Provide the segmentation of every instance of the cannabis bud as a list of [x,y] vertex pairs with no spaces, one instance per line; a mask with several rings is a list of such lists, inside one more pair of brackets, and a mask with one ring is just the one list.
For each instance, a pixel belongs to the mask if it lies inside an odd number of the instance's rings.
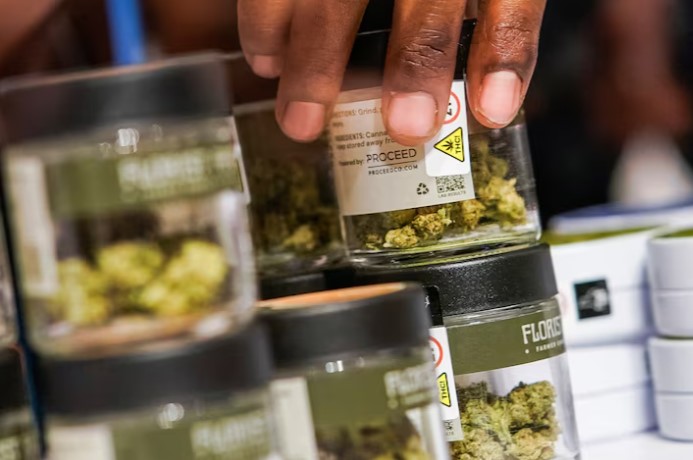
[[244,163],[246,168],[251,199],[250,209],[252,220],[254,244],[259,256],[263,270],[276,263],[280,264],[298,258],[322,257],[340,247],[339,215],[328,172],[330,163],[325,155],[327,148],[323,139],[309,144],[297,144],[284,136],[275,120],[274,110],[243,113],[236,118],[236,125],[245,147]]
[[509,178],[510,169],[507,161],[491,154],[487,139],[476,139],[471,150],[472,175],[475,189],[476,199],[468,200],[441,205],[356,216],[352,218],[358,240],[364,249],[376,250],[386,248],[405,249],[434,244],[447,236],[473,231],[484,225],[497,225],[502,229],[526,223],[527,217],[526,202],[517,189],[517,178]]
[[478,383],[462,388],[457,391],[464,436],[464,440],[451,443],[452,458],[456,460],[549,460],[554,458],[556,442],[560,432],[555,410],[556,392],[551,383],[544,381],[528,385],[521,383],[505,396],[496,395],[488,391],[487,382]]
[[55,317],[77,326],[103,325],[114,317],[129,314],[151,314],[163,316],[183,315],[207,309],[219,295],[228,271],[227,265],[222,248],[215,244],[200,240],[184,240],[170,253],[166,253],[157,243],[121,242],[103,248],[96,253],[96,264],[91,264],[85,260],[74,257],[61,261],[58,268],[59,282],[59,291],[50,304],[50,313]]
[[407,460],[427,460],[431,457],[426,451],[420,434],[406,415],[392,417],[385,425],[365,425],[358,427],[318,430],[317,435],[319,450],[319,459],[324,460],[357,459],[365,459],[392,460],[398,459]]

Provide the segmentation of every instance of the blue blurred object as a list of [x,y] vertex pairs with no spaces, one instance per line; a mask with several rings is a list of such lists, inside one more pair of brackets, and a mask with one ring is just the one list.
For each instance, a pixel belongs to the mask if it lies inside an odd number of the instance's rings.
[[107,7],[110,29],[111,45],[115,64],[120,65],[127,65],[143,63],[146,59],[144,32],[140,5],[138,0],[107,0]]

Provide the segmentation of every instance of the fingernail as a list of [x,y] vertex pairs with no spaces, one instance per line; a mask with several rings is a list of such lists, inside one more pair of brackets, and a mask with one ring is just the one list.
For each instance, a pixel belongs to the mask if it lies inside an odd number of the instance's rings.
[[513,120],[520,108],[521,86],[521,80],[515,72],[509,71],[499,71],[485,75],[482,85],[480,101],[480,111],[487,119],[494,123],[501,125],[505,125],[509,123]]
[[282,127],[286,135],[297,141],[311,141],[315,139],[322,133],[325,123],[325,106],[319,103],[305,102],[293,102],[288,103],[282,119]]
[[398,134],[410,137],[420,138],[427,137],[434,133],[437,111],[437,105],[435,100],[430,94],[423,92],[415,92],[413,93],[393,93],[391,97],[388,110],[388,124],[390,129]]
[[259,76],[265,78],[276,78],[281,74],[282,66],[280,57],[269,55],[254,55],[249,57],[250,64],[254,72]]

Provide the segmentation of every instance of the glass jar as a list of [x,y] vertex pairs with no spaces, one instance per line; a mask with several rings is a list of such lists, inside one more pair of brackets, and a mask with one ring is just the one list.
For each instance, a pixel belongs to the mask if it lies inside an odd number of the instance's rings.
[[149,353],[99,359],[63,359],[47,358],[39,363],[39,392],[45,412],[48,460],[150,460],[154,459],[185,460],[195,459],[216,460],[228,459],[251,460],[277,459],[267,387],[272,374],[270,349],[264,331],[255,324],[227,338],[213,340],[171,352],[156,350]]
[[263,276],[277,276],[311,271],[330,264],[344,256],[345,249],[341,236],[339,215],[331,172],[331,166],[326,137],[310,143],[294,142],[283,134],[276,120],[275,107],[276,83],[255,76],[243,56],[231,60],[234,89],[234,113],[248,178],[254,244],[259,270]]
[[38,460],[40,456],[37,430],[34,424],[25,387],[21,356],[17,350],[10,348],[0,350],[0,457],[4,460]]
[[226,96],[228,81],[222,59],[212,54],[135,67],[74,74],[50,78],[19,80],[4,87],[0,95],[1,114],[9,139],[2,153],[5,195],[8,204],[12,247],[17,255],[19,280],[34,345],[43,353],[108,353],[158,340],[193,338],[228,331],[249,316],[254,299],[253,265],[246,222],[245,198],[233,191],[243,189],[244,175],[235,131]]
[[387,31],[364,33],[357,37],[343,88],[328,127],[335,179],[346,243],[352,260],[357,263],[386,264],[405,259],[426,258],[437,252],[461,253],[496,247],[534,242],[540,237],[540,227],[533,175],[524,119],[522,113],[505,129],[489,129],[481,126],[467,109],[465,82],[466,55],[476,21],[467,20],[464,25],[458,56],[458,64],[443,129],[426,145],[410,147],[396,144],[386,132],[381,114],[382,72],[389,35]]
[[422,307],[423,293],[416,285],[396,284],[324,292],[284,298],[261,303],[261,317],[270,332],[279,373],[272,385],[272,390],[283,455],[286,460],[300,460],[369,458],[449,459],[435,393],[433,368],[427,343],[429,321]]
[[580,458],[567,358],[564,341],[560,309],[556,300],[557,290],[548,245],[536,245],[512,250],[501,250],[486,256],[453,259],[434,264],[414,264],[395,270],[362,269],[355,274],[355,283],[364,284],[398,281],[415,281],[423,284],[428,294],[424,305],[428,307],[435,326],[430,331],[431,348],[436,365],[436,375],[455,377],[439,379],[440,401],[453,459],[543,460]]

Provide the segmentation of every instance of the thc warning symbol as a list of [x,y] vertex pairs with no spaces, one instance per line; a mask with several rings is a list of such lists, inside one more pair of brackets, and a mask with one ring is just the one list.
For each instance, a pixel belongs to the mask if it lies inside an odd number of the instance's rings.
[[465,158],[464,152],[463,133],[461,126],[449,134],[444,138],[434,145],[435,148],[443,153],[452,157],[463,163]]
[[437,382],[439,390],[439,398],[441,403],[447,407],[451,407],[451,399],[450,395],[447,374],[443,373],[437,378]]

